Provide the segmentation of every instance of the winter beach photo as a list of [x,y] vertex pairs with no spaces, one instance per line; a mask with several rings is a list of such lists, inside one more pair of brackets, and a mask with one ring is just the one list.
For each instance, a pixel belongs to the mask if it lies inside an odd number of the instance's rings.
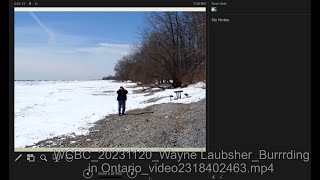
[[205,12],[175,12],[171,11],[155,12],[15,12],[14,73],[14,148],[206,148],[206,41]]

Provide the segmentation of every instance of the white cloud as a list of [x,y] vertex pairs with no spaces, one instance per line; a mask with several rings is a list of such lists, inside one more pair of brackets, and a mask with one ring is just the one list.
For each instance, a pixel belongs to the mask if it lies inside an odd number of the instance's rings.
[[76,48],[75,50],[79,52],[84,52],[93,54],[98,55],[99,53],[99,55],[103,54],[107,55],[112,54],[117,54],[122,56],[128,53],[130,49],[131,46],[128,44],[118,44],[102,43],[98,43],[98,45],[97,46],[89,47]]
[[126,44],[118,44],[104,43],[99,43],[99,46],[111,48],[118,48],[123,49],[121,48],[126,49],[130,47],[130,45]]

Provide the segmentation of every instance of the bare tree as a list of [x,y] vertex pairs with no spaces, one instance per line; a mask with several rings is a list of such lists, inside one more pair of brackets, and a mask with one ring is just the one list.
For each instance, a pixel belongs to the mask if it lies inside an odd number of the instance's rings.
[[131,54],[122,58],[115,67],[116,75],[119,79],[130,79],[136,81],[146,82],[155,81],[161,82],[164,80],[172,80],[172,87],[179,87],[183,83],[192,83],[195,77],[202,80],[205,79],[205,17],[204,13],[188,12],[163,12],[161,13],[153,13],[148,17],[147,22],[143,31],[143,35],[141,45],[134,50]]

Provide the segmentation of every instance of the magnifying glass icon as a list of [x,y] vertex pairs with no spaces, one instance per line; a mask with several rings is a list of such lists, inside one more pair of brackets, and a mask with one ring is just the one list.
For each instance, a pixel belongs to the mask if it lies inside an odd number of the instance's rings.
[[40,159],[47,162],[47,159],[45,154],[42,154],[40,157]]

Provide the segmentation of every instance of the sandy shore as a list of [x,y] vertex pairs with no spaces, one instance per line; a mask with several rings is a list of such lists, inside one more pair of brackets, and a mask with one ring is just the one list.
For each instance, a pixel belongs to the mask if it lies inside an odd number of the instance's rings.
[[196,103],[186,104],[170,103],[153,105],[143,109],[139,109],[128,111],[125,116],[109,115],[101,120],[96,122],[87,135],[71,136],[61,136],[48,139],[36,143],[33,147],[96,147],[100,148],[121,147],[133,147],[137,148],[152,147],[185,147],[201,148],[205,147],[206,138],[206,102],[204,98]]

